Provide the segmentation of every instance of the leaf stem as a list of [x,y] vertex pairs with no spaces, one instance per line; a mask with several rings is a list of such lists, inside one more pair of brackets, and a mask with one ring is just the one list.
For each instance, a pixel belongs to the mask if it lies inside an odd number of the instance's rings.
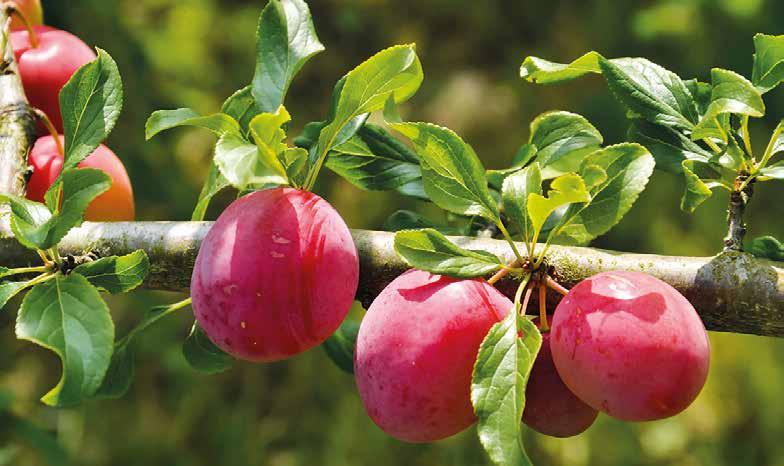
[[709,138],[704,138],[703,141],[705,141],[708,146],[715,152],[720,154],[722,151],[720,147],[713,141]]
[[540,330],[544,332],[549,331],[549,326],[547,318],[546,299],[547,287],[543,281],[538,284],[539,294],[539,306],[540,322],[539,324]]
[[[531,290],[528,286],[532,277],[531,274],[527,274],[523,279],[517,289],[515,296],[515,302],[514,300],[515,309],[518,313],[522,311],[524,315],[530,299]],[[527,289],[525,297],[521,306],[521,298],[524,290]]]
[[781,135],[784,130],[784,125],[779,125],[773,133],[764,153],[762,158],[759,163],[754,167],[753,174],[759,170],[765,167],[773,154],[773,149],[778,139]]
[[17,275],[33,273],[45,273],[51,271],[50,267],[46,266],[38,266],[36,267],[28,267],[11,269],[6,273],[1,275],[3,278],[12,276]]
[[54,141],[59,154],[63,156],[65,155],[64,147],[59,133],[56,128],[47,114],[38,108],[34,108],[33,111],[34,114],[38,119],[45,127]]
[[6,12],[9,17],[13,15],[20,19],[28,33],[31,47],[35,49],[39,47],[39,41],[34,29],[32,25],[29,20],[21,9],[16,2],[10,1],[5,6]]
[[505,266],[494,275],[488,280],[488,284],[493,285],[503,278],[511,272],[516,270],[520,270],[519,267],[523,264],[520,264],[518,259],[516,259],[509,264]]
[[564,287],[550,276],[546,274],[545,279],[545,285],[554,290],[560,294],[564,296],[568,295],[569,290]]
[[497,223],[499,229],[502,233],[504,237],[511,247],[520,265],[524,264],[525,260],[523,256],[518,249],[511,235],[504,225],[502,221],[499,220]]

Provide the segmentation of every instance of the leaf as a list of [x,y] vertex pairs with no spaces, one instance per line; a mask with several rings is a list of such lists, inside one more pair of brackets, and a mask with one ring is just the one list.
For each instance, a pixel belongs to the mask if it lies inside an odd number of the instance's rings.
[[778,261],[784,261],[784,245],[774,237],[770,236],[762,236],[754,239],[751,243],[749,250],[750,253],[757,257]]
[[29,281],[14,282],[10,281],[0,283],[0,313],[11,299],[29,286]]
[[596,172],[600,170],[604,172],[600,183],[590,183],[591,202],[584,204],[571,206],[566,212],[560,225],[555,228],[551,234],[554,240],[561,244],[585,244],[608,231],[619,222],[631,208],[646,186],[655,166],[655,161],[645,147],[630,142],[607,147],[592,154],[585,160],[581,174],[587,180],[597,175],[588,175],[590,171]]
[[52,218],[52,214],[45,205],[20,197],[0,194],[0,202],[8,203],[11,209],[11,216],[10,225],[16,239],[24,246],[30,249],[39,249],[38,245],[46,242],[46,234],[48,230],[46,227]]
[[124,293],[131,291],[141,285],[149,272],[150,265],[148,255],[142,250],[138,250],[130,254],[123,256],[113,256],[101,258],[78,266],[72,272],[82,274],[94,286],[100,290],[115,294]]
[[183,345],[183,355],[192,368],[200,372],[208,374],[215,374],[226,371],[232,366],[233,362],[232,358],[215,345],[206,335],[199,325],[195,322],[190,333]]
[[409,230],[397,232],[395,236],[394,247],[398,255],[412,267],[438,275],[445,275],[457,278],[472,278],[486,275],[497,271],[504,265],[498,257],[489,252],[463,249],[453,243],[435,229],[425,229],[423,230]]
[[400,123],[391,126],[411,140],[420,158],[425,192],[430,199],[441,208],[460,215],[471,216],[477,215],[494,222],[501,221],[497,203],[491,196],[485,176],[485,170],[473,149],[451,130],[428,123]]
[[231,185],[225,177],[221,174],[219,168],[212,162],[207,178],[198,198],[197,204],[192,214],[191,221],[203,221],[205,217],[208,206],[214,196],[224,189]]
[[732,71],[715,68],[711,70],[712,84],[713,85],[710,105],[692,134],[692,139],[696,140],[708,137],[717,137],[726,143],[727,139],[727,131],[720,124],[717,129],[716,119],[719,115],[728,114],[736,114],[754,117],[762,117],[765,113],[765,106],[760,91],[744,77]]
[[154,112],[148,119],[145,126],[145,135],[148,140],[163,131],[177,127],[188,126],[203,128],[211,131],[219,137],[225,134],[231,134],[239,136],[241,132],[239,123],[232,117],[224,113],[218,113],[207,116],[201,116],[193,110],[188,108],[182,108],[175,110],[162,110]]
[[350,320],[346,320],[332,336],[328,340],[324,342],[323,347],[326,353],[336,366],[345,372],[350,374],[354,374],[354,356],[360,323]]
[[697,108],[693,97],[684,83],[676,74],[644,58],[624,58],[609,60],[602,58],[598,60],[603,74],[611,91],[623,105],[649,122],[678,129],[691,129],[698,120]]
[[752,77],[752,83],[763,93],[767,92],[779,85],[784,78],[784,36],[776,36],[757,33],[754,37],[754,44],[755,50]]
[[[691,160],[684,160],[682,164],[686,185],[685,191],[681,201],[681,210],[688,212],[692,212],[706,200],[712,196],[712,188],[722,186],[718,180],[722,175],[712,164]],[[703,181],[704,179],[709,181]]]
[[[262,113],[256,116],[249,124],[250,133],[259,150],[259,158],[260,164],[267,176],[279,176],[285,180],[284,184],[288,184],[287,172],[279,157],[288,149],[285,142],[286,134],[282,126],[291,120],[290,115],[284,106],[280,106],[275,113]],[[265,178],[264,183],[278,183],[275,181],[270,181]]]
[[522,233],[525,243],[529,244],[534,233],[532,224],[528,214],[528,199],[530,194],[534,193],[542,195],[542,176],[538,164],[535,163],[506,178],[503,185],[502,194],[502,198],[505,214],[509,219]]
[[590,73],[600,73],[599,61],[600,55],[596,52],[591,51],[568,64],[561,64],[552,62],[531,56],[526,57],[521,67],[520,73],[521,77],[532,83],[541,84],[555,84],[570,81],[578,78]]
[[[525,452],[521,437],[521,421],[525,403],[525,390],[530,373],[542,344],[542,337],[535,325],[528,319],[511,310],[505,319],[493,326],[481,344],[473,372],[471,390],[471,398],[478,420],[478,433],[480,441],[494,463],[504,466],[525,465],[532,464]],[[522,333],[522,338],[517,336]]]
[[98,47],[96,60],[83,66],[76,71],[60,93],[60,102],[65,138],[65,149],[63,171],[75,167],[98,147],[108,136],[114,127],[123,107],[123,85],[117,65],[110,55]]
[[667,127],[656,125],[640,120],[634,120],[627,138],[630,142],[636,142],[647,148],[655,159],[657,168],[676,174],[682,173],[682,161],[691,159],[702,161],[707,161],[712,158],[713,154],[705,150],[681,132]]
[[540,231],[548,218],[555,210],[562,206],[574,203],[586,203],[591,200],[591,196],[586,187],[584,181],[579,175],[573,174],[567,174],[554,179],[545,198],[542,194],[535,192],[528,193],[527,206],[528,215],[531,221],[531,228],[534,233]]
[[251,120],[257,115],[262,112],[256,102],[252,94],[252,86],[246,86],[233,94],[223,103],[221,112],[228,115],[238,122],[243,131],[246,131]]
[[304,149],[298,147],[296,148],[287,148],[283,153],[281,158],[289,181],[293,186],[298,187],[304,183],[307,172],[308,152]]
[[562,111],[546,112],[534,119],[530,126],[531,135],[529,143],[537,148],[536,158],[540,166],[543,179],[549,179],[566,173],[578,171],[585,156],[599,148],[603,142],[603,137],[595,127],[586,119],[580,115]]
[[307,4],[301,0],[271,0],[263,10],[259,20],[257,36],[257,57],[256,68],[252,86],[252,94],[261,112],[271,113],[283,105],[287,91],[294,77],[310,58],[325,49],[317,36]]
[[348,141],[334,148],[327,161],[327,166],[349,182],[361,189],[382,191],[393,190],[417,181],[421,181],[421,172],[418,156],[406,146],[392,136],[384,129],[376,125],[366,124]]
[[62,407],[75,405],[94,395],[100,386],[109,366],[113,350],[114,326],[108,308],[97,291],[85,278],[78,274],[71,274],[67,276],[58,275],[46,282],[35,286],[26,296],[22,303],[17,317],[16,330],[17,337],[35,343],[56,353],[62,361],[63,372],[61,382],[42,398],[43,403],[51,406]]
[[762,181],[771,179],[784,180],[784,161],[780,161],[776,163],[763,168],[759,171],[759,176]]
[[287,184],[286,173],[279,161],[272,162],[268,154],[262,155],[260,148],[256,144],[249,143],[241,138],[230,135],[224,135],[219,139],[215,149],[215,155],[214,160],[221,173],[228,181],[232,185],[238,189],[243,190],[252,183],[263,184],[276,184],[283,185]]

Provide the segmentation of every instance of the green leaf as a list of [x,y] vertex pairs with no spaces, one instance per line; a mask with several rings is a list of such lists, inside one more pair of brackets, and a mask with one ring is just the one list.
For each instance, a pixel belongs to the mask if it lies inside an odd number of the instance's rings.
[[29,281],[23,281],[19,282],[4,282],[0,283],[0,311],[2,311],[6,305],[12,298],[25,289],[29,286]]
[[762,181],[773,179],[784,180],[784,161],[780,161],[776,163],[768,166],[761,169],[759,173],[759,177]]
[[16,330],[17,337],[35,343],[56,353],[62,361],[63,372],[61,382],[42,398],[43,403],[51,406],[62,407],[75,405],[94,395],[103,380],[110,363],[114,339],[114,326],[108,308],[95,288],[80,274],[71,274],[67,276],[58,275],[53,279],[35,286],[26,296],[22,303],[17,317]]
[[417,181],[421,181],[421,172],[418,156],[406,146],[396,139],[380,126],[366,124],[348,141],[334,148],[327,161],[327,166],[352,184],[364,190],[393,190]]
[[318,39],[307,4],[301,0],[271,0],[263,10],[259,20],[257,36],[257,64],[252,86],[252,94],[261,111],[271,113],[283,105],[287,91],[295,75],[312,56],[324,50],[324,47]]
[[225,101],[222,106],[221,112],[228,115],[238,122],[243,131],[246,131],[251,120],[257,115],[262,112],[256,102],[252,94],[252,86],[246,86],[236,92]]
[[776,261],[784,261],[784,245],[774,237],[770,236],[764,236],[753,239],[748,251],[756,257],[768,259]]
[[212,163],[210,169],[207,179],[201,191],[195,208],[191,218],[192,221],[203,221],[205,217],[208,206],[214,196],[224,189],[232,186],[227,179],[221,174],[219,169],[215,163]]
[[575,203],[586,203],[591,200],[591,196],[587,189],[584,181],[579,175],[573,174],[566,174],[555,179],[551,184],[546,198],[541,194],[534,191],[528,194],[527,205],[527,209],[528,215],[531,221],[531,228],[533,232],[540,231],[548,218],[555,210],[562,206]]
[[712,85],[695,79],[685,80],[684,83],[694,99],[696,104],[699,116],[705,114],[710,104],[712,91]]
[[149,271],[150,265],[148,255],[142,250],[138,250],[130,254],[123,256],[114,256],[106,257],[80,265],[72,271],[85,277],[94,286],[100,290],[115,294],[129,292],[142,284]]
[[193,110],[188,108],[182,108],[175,110],[162,110],[154,112],[148,119],[145,126],[145,134],[147,141],[162,131],[177,127],[188,126],[203,128],[211,131],[219,137],[225,134],[231,134],[239,136],[241,132],[239,123],[232,117],[224,113],[218,113],[207,116],[201,116]]
[[680,77],[668,70],[644,58],[624,58],[609,60],[601,58],[599,62],[603,74],[611,91],[623,105],[649,122],[678,129],[691,129],[698,120],[697,108],[693,97]]
[[686,185],[685,191],[681,201],[681,210],[688,212],[692,212],[706,200],[712,196],[712,189],[716,187],[723,186],[719,180],[722,174],[711,164],[693,160],[684,160],[682,164]]
[[581,173],[590,186],[591,202],[584,204],[570,206],[560,225],[555,228],[551,234],[556,242],[563,244],[585,244],[608,231],[619,222],[631,208],[646,186],[655,166],[655,161],[645,147],[630,142],[604,148],[590,155],[585,161]]
[[784,36],[776,36],[757,33],[754,37],[754,44],[755,50],[752,77],[753,84],[763,93],[767,92],[779,85],[784,78]]
[[228,370],[233,365],[233,359],[214,344],[207,336],[198,324],[194,323],[190,333],[184,343],[182,351],[185,358],[192,368],[200,372],[208,374],[216,374]]
[[684,160],[692,159],[706,162],[714,156],[681,132],[662,126],[651,124],[642,120],[635,120],[632,124],[627,139],[631,142],[636,142],[647,148],[655,159],[657,168],[676,174],[682,173],[682,164]]
[[328,340],[324,342],[323,347],[327,355],[335,364],[339,368],[345,372],[350,374],[354,374],[354,356],[360,324],[356,321],[346,320],[340,327]]
[[532,83],[543,84],[555,84],[570,81],[578,78],[590,73],[600,73],[599,61],[600,55],[596,52],[591,51],[568,64],[561,64],[552,62],[531,56],[526,57],[521,67],[520,73],[521,77]]
[[281,158],[288,178],[291,184],[298,187],[304,183],[307,172],[308,152],[304,149],[297,147],[295,148],[286,148],[282,154]]
[[509,219],[522,233],[523,238],[526,244],[530,243],[531,239],[534,234],[533,227],[528,214],[528,201],[529,195],[533,193],[542,195],[542,176],[538,163],[535,163],[506,178],[503,185],[502,194],[502,198],[505,214]]
[[215,149],[215,155],[214,160],[221,173],[229,183],[238,189],[243,191],[249,184],[273,184],[284,185],[288,184],[285,169],[280,163],[276,155],[274,160],[270,157],[270,153],[263,150],[255,144],[249,143],[243,139],[232,135],[224,135],[219,139]]
[[123,85],[117,65],[110,55],[97,47],[98,56],[96,60],[85,65],[76,71],[60,93],[60,102],[65,138],[65,149],[63,171],[74,167],[90,154],[108,137],[118,118],[123,106]]
[[490,194],[485,176],[485,170],[473,149],[451,130],[428,123],[400,123],[391,126],[411,140],[420,158],[425,192],[430,199],[441,208],[460,215],[471,216],[477,215],[494,222],[500,221],[500,215],[497,203]]
[[395,236],[394,247],[399,256],[412,267],[438,275],[445,275],[457,278],[472,278],[486,275],[497,271],[504,265],[498,257],[485,251],[467,250],[456,245],[435,229],[425,229],[423,230],[410,230],[397,232]]
[[537,150],[536,158],[540,166],[543,179],[549,179],[567,173],[579,170],[583,160],[586,156],[600,147],[603,142],[603,137],[595,127],[586,119],[580,115],[562,111],[546,112],[534,119],[530,126],[531,133],[530,142]]
[[45,205],[20,197],[0,194],[0,202],[9,203],[11,210],[11,216],[10,225],[16,239],[24,246],[30,249],[40,249],[39,244],[45,244],[48,231],[48,226],[53,216],[49,210]]
[[471,398],[478,420],[478,433],[480,441],[493,462],[501,466],[523,466],[532,464],[525,452],[521,437],[521,421],[525,403],[525,390],[531,370],[542,344],[542,337],[535,325],[528,319],[511,310],[506,318],[493,326],[480,346],[472,377]]
[[711,102],[706,112],[691,135],[694,140],[710,137],[717,137],[726,142],[728,137],[725,125],[717,123],[717,116],[727,114],[736,114],[754,117],[762,117],[765,113],[765,106],[760,91],[744,77],[732,71],[716,68],[711,70],[712,86]]

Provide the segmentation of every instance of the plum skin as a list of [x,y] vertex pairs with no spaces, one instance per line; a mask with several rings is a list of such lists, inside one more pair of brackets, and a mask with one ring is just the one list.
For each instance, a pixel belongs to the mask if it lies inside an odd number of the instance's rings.
[[315,194],[290,188],[277,188],[252,193],[232,203],[220,216],[203,241],[194,267],[191,289],[194,313],[199,324],[214,343],[234,357],[256,362],[271,362],[291,357],[323,342],[337,330],[352,306],[358,283],[359,271],[358,255],[348,227],[331,205]]
[[598,415],[598,411],[580,400],[564,383],[557,371],[553,360],[550,345],[551,334],[545,331],[542,335],[542,345],[531,372],[526,388],[526,397],[523,418],[523,422],[529,427],[536,431],[545,435],[562,438],[575,436],[587,430],[594,422]]
[[492,326],[501,320],[514,306],[509,299],[483,280],[458,280],[411,269],[397,278],[380,293],[368,310],[359,330],[355,356],[355,376],[361,398],[369,416],[386,433],[400,440],[413,443],[431,442],[454,435],[469,427],[476,420],[470,398],[472,372],[480,345]]
[[673,287],[652,276],[638,272],[617,271],[598,274],[577,284],[560,303],[555,311],[552,326],[551,349],[556,368],[569,389],[590,406],[616,418],[629,421],[645,421],[665,418],[680,413],[694,401],[706,382],[710,358],[709,343],[705,327],[691,304]]

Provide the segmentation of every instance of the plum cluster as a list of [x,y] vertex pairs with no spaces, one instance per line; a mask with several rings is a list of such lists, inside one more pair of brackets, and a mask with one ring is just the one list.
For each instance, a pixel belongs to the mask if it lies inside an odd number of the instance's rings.
[[[14,51],[25,92],[31,106],[37,109],[41,122],[38,126],[38,134],[50,134],[37,140],[29,154],[29,162],[32,172],[27,189],[27,198],[40,202],[44,202],[44,195],[62,171],[64,161],[63,140],[63,119],[61,113],[59,95],[61,90],[79,68],[96,59],[96,53],[80,39],[71,33],[44,25],[42,8],[39,0],[3,1],[3,5],[12,4],[14,15],[11,27],[10,41]],[[83,218],[89,221],[132,221],[135,217],[135,208],[132,185],[123,163],[108,147],[103,144],[77,166],[81,168],[99,169],[108,174],[112,180],[111,188],[91,202]]]

